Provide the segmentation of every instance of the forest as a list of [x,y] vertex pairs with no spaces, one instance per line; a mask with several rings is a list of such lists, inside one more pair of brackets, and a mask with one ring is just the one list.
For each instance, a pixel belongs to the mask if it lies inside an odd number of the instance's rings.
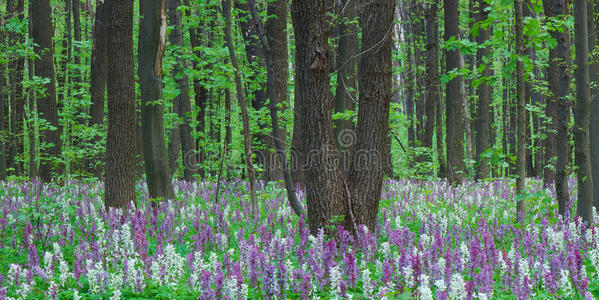
[[0,0],[0,299],[582,299],[599,299],[599,36],[599,1],[592,0],[29,0]]

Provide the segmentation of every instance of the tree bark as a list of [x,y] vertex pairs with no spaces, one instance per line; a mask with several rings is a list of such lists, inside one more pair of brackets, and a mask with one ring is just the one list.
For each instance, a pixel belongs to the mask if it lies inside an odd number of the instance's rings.
[[[490,170],[488,161],[480,157],[490,146],[490,115],[491,87],[489,81],[485,79],[478,87],[477,93],[478,95],[478,109],[476,127],[476,155],[475,160],[479,162],[476,173],[476,179],[483,179],[490,177]],[[479,64],[485,64],[484,69],[480,75],[484,78],[490,78],[492,75],[492,70],[491,61],[487,59],[490,52],[490,47],[488,45],[479,49],[477,55],[477,60]],[[491,32],[490,28],[481,26],[477,42],[481,45],[485,43],[490,37]],[[479,0],[479,7],[480,21],[487,20],[489,12],[487,11],[488,5],[485,0]]]
[[585,224],[591,225],[593,220],[593,180],[591,168],[590,145],[589,129],[590,123],[590,108],[591,100],[589,72],[589,61],[588,57],[589,53],[588,36],[587,11],[587,0],[574,0],[575,36],[576,66],[576,95],[574,137],[576,170],[578,187],[577,200],[578,200],[576,214],[581,217]]
[[[357,54],[357,29],[355,25],[351,23],[347,23],[341,19],[338,29],[339,40],[337,48],[338,55],[336,60],[337,84],[335,92],[334,107],[336,113],[343,113],[347,110],[353,110],[353,100],[356,96],[356,60],[354,56]],[[355,143],[355,130],[351,119],[340,119],[334,121],[334,128],[335,132],[337,149],[339,152],[339,164],[341,171],[344,176],[348,175],[350,169],[351,155],[351,150]],[[349,20],[353,20],[356,14],[355,7],[356,5],[355,0],[342,0],[337,11],[344,13],[341,15]]]
[[239,68],[233,43],[231,31],[231,0],[224,0],[222,4],[222,12],[225,18],[225,39],[229,53],[230,58],[234,69],[237,94],[238,102],[239,100],[242,116],[244,142],[245,158],[250,187],[252,211],[254,221],[256,221],[259,215],[256,196],[255,177],[252,160],[252,151],[251,136],[247,106]]
[[[0,180],[4,180],[7,176],[7,165],[6,160],[7,146],[6,139],[4,138],[7,134],[7,123],[8,119],[6,104],[7,104],[6,97],[4,90],[4,85],[6,84],[4,75],[5,65],[2,63],[0,63]],[[4,40],[4,32],[0,27],[0,40]]]
[[[392,95],[392,33],[395,5],[395,0],[359,0],[358,5],[362,8],[359,12],[359,24],[362,29],[361,48],[361,53],[368,53],[368,59],[359,59],[358,71],[359,101],[357,132],[357,139],[351,173],[348,180],[352,194],[351,202],[357,224],[364,224],[371,230],[375,230],[376,218],[378,211],[380,196],[384,174],[384,161],[387,155],[386,139],[389,133],[389,116],[390,102]],[[365,157],[369,162],[364,164]]]
[[[274,57],[281,59],[280,55],[287,54],[280,51],[276,56],[270,46],[270,42],[277,43],[272,34],[268,38],[263,29],[258,16],[254,0],[248,0],[250,5],[253,18],[259,33],[265,55],[267,69],[269,98],[276,99],[278,93],[284,93],[286,99],[286,88],[282,91],[281,86],[275,87],[280,84],[281,78],[283,73],[285,79],[282,85],[286,87],[286,63],[282,66],[282,62],[275,63]],[[278,116],[277,101],[270,100],[269,105],[272,127],[273,140],[276,147],[276,153],[281,163],[282,171],[290,205],[296,214],[301,217],[306,215],[296,195],[295,186],[292,181],[291,175],[288,169],[284,141],[280,134],[281,132],[279,127]],[[285,3],[280,3],[283,7],[286,16],[286,1]],[[282,73],[281,68],[285,69]],[[285,38],[285,46],[286,44],[286,35]]]
[[[457,76],[446,83],[446,98],[447,132],[446,136],[449,179],[450,183],[459,185],[463,182],[465,169],[464,160],[464,118],[462,106],[462,91],[460,87],[460,78]],[[458,0],[444,0],[445,18],[445,41],[449,41],[452,37],[458,40],[459,36],[458,29],[459,21]],[[446,50],[446,68],[447,72],[460,68],[460,57],[459,50]]]
[[[592,55],[592,58],[589,72],[590,74],[590,81],[592,86],[591,93],[592,98],[590,112],[590,152],[593,183],[593,203],[595,208],[599,211],[599,126],[599,87],[596,85],[599,84],[599,63],[597,55]],[[594,13],[599,9],[599,5],[589,0],[587,10],[588,16],[589,40],[588,45],[591,53],[595,53],[597,51],[598,41],[597,35],[599,32],[599,23],[598,23]]]
[[165,0],[143,0],[142,5],[144,13],[140,25],[138,57],[138,71],[140,83],[142,104],[142,129],[144,157],[149,194],[151,198],[173,199],[173,187],[164,138],[163,115],[164,107],[162,102],[162,62],[166,41],[166,21]]
[[[300,166],[304,171],[306,183],[306,192],[309,230],[315,235],[320,227],[328,232],[333,232],[328,227],[333,216],[346,216],[345,220],[349,222],[344,197],[345,193],[341,181],[341,174],[337,166],[337,156],[332,125],[329,79],[329,64],[332,63],[328,54],[329,48],[328,41],[329,27],[326,16],[326,0],[311,0],[299,1],[292,1],[292,18],[295,35],[296,51],[296,97],[299,101],[299,110],[301,121],[301,131],[303,135],[303,144],[306,160]],[[301,96],[297,98],[298,90]]]
[[[559,85],[560,77],[558,73],[558,50],[557,47],[549,49],[549,64],[547,68],[547,80],[549,91],[549,95],[546,100],[545,115],[550,120],[546,125],[546,138],[544,146],[544,157],[543,184],[547,186],[554,183],[556,180],[556,161],[557,141],[556,134],[558,126],[557,125],[557,112],[559,89]],[[543,1],[544,13],[548,18],[555,17],[555,12],[553,0]],[[553,31],[551,33],[554,38],[559,36],[558,32]]]
[[[189,117],[191,110],[191,106],[189,94],[188,79],[184,72],[187,68],[187,62],[183,57],[184,53],[180,53],[181,56],[177,58],[178,62],[173,70],[173,76],[181,93],[177,97],[178,108],[177,109],[178,116],[182,123],[177,128],[179,131],[183,161],[184,173],[184,181],[193,181],[193,167],[187,159],[194,149]],[[180,13],[177,9],[181,4],[180,0],[168,0],[168,16],[170,24],[174,26],[169,36],[170,43],[180,49],[184,49],[184,44],[182,28],[182,19]]]
[[[23,133],[24,106],[25,100],[22,82],[24,78],[24,67],[25,61],[24,57],[17,57],[12,59],[8,63],[10,96],[11,116],[10,151],[10,158],[9,165],[13,167],[15,174],[22,174],[24,169],[22,160],[18,160],[18,156],[24,154]],[[15,1],[7,1],[6,11],[10,17],[15,17],[22,22],[24,15],[24,0],[17,0]],[[17,32],[9,32],[8,37],[9,43],[16,45],[25,43],[24,35]]]
[[[206,175],[203,166],[205,159],[205,150],[202,141],[205,140],[205,118],[207,105],[208,91],[203,82],[197,78],[193,78],[193,87],[195,95],[194,101],[197,109],[196,121],[198,125],[195,129],[199,136],[196,142],[196,153],[190,163],[195,165],[197,169],[197,172],[202,179]],[[198,63],[201,53],[195,49],[201,46],[202,31],[205,24],[201,21],[197,28],[189,28],[190,42],[191,46],[197,58],[193,60],[192,67],[197,70],[199,65]],[[186,11],[187,17],[191,17],[191,9],[189,0],[184,0],[185,5],[189,8]]]
[[431,150],[430,160],[432,160],[433,138],[435,119],[435,113],[437,100],[440,96],[439,91],[439,77],[438,32],[438,22],[437,18],[438,4],[437,2],[430,2],[427,6],[425,14],[426,20],[426,47],[427,51],[426,56],[426,110],[426,120],[424,132],[423,146]]
[[107,53],[107,36],[106,29],[107,15],[106,15],[103,1],[97,0],[95,19],[93,30],[93,38],[92,57],[90,90],[91,96],[91,101],[90,120],[89,122],[90,126],[103,124],[104,117],[105,95],[108,70],[107,65],[108,58]]
[[[516,195],[522,196],[525,191],[526,169],[526,160],[527,136],[525,88],[524,65],[522,58],[525,54],[525,50],[523,32],[523,4],[522,0],[514,0],[515,14],[516,48],[517,59],[516,63],[517,115],[517,150],[516,154],[517,158],[516,167]],[[525,201],[521,199],[517,201],[517,221],[523,222],[525,214]]]
[[[557,151],[556,170],[556,180],[555,185],[560,214],[564,215],[568,212],[569,206],[568,169],[570,148],[569,143],[570,139],[568,126],[570,118],[570,102],[568,98],[570,95],[570,65],[571,63],[570,58],[571,54],[570,47],[570,38],[567,30],[563,30],[563,32],[555,31],[551,33],[557,41],[556,63],[559,76],[558,83],[557,127],[556,146]],[[553,16],[558,16],[569,15],[568,0],[553,0]]]
[[60,130],[58,122],[57,104],[56,100],[55,83],[52,40],[53,34],[53,28],[51,20],[51,12],[49,0],[32,0],[30,4],[32,7],[32,34],[33,40],[38,46],[34,48],[36,53],[41,58],[35,61],[35,76],[49,79],[49,83],[45,85],[45,94],[38,98],[37,108],[38,107],[40,118],[45,119],[54,129],[47,130],[40,135],[40,142],[50,146],[42,151],[47,154],[41,161],[39,170],[39,174],[42,180],[47,182],[52,179],[53,173],[60,174],[62,169],[52,160],[61,156],[61,149]]
[[107,88],[108,92],[108,126],[106,150],[105,203],[105,207],[125,207],[131,202],[135,203],[136,197],[135,185],[136,143],[135,89],[134,74],[133,37],[133,1],[107,0],[101,6],[106,18],[106,43],[108,70]]

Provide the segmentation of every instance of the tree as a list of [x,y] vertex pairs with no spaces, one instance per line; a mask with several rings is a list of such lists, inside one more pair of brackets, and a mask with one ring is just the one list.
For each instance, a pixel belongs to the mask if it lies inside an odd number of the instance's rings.
[[574,0],[574,14],[575,22],[574,27],[575,31],[576,87],[575,121],[574,130],[575,156],[576,169],[578,188],[577,200],[578,200],[576,213],[587,225],[591,225],[593,220],[593,179],[591,169],[590,144],[589,130],[590,122],[590,108],[591,100],[589,72],[589,61],[588,57],[589,53],[588,36],[587,11],[587,0]]
[[154,198],[173,199],[173,192],[171,174],[168,163],[168,158],[165,144],[163,118],[164,106],[162,102],[162,61],[166,44],[166,17],[165,0],[143,0],[142,5],[143,13],[139,31],[138,66],[138,74],[140,83],[142,106],[142,133],[145,165],[148,188],[150,197]]
[[40,57],[35,62],[35,75],[48,80],[45,86],[45,93],[37,99],[37,106],[40,117],[46,121],[48,129],[42,134],[40,134],[40,142],[48,147],[42,151],[47,155],[41,159],[39,171],[40,178],[44,181],[51,181],[53,173],[60,173],[61,168],[52,160],[60,157],[61,153],[61,144],[56,97],[52,40],[53,36],[53,28],[51,20],[51,12],[49,0],[31,0],[30,4],[32,8],[31,12],[32,30],[32,36],[33,40],[37,45],[34,52]]
[[108,70],[107,88],[108,92],[108,126],[106,152],[105,199],[105,207],[124,207],[131,202],[135,203],[136,196],[135,185],[135,147],[136,135],[134,66],[133,45],[133,2],[125,0],[106,0],[102,8],[106,15],[106,42]]
[[[560,214],[565,216],[569,197],[567,176],[568,177],[567,167],[569,159],[569,144],[568,125],[570,117],[570,106],[568,98],[570,94],[570,50],[569,35],[567,30],[560,30],[556,28],[550,32],[552,36],[558,43],[554,51],[550,52],[550,58],[548,71],[549,79],[550,97],[548,100],[549,117],[555,118],[555,129],[557,133],[555,137],[556,156],[555,171],[556,169],[555,184],[556,196]],[[544,8],[546,16],[552,18],[568,15],[568,0],[548,0],[543,2]],[[548,141],[546,146],[549,150],[553,145],[552,137],[548,134]],[[551,161],[554,156],[546,157],[546,163]]]
[[[527,137],[526,111],[524,65],[523,58],[525,54],[525,50],[523,32],[523,4],[522,0],[514,0],[515,24],[516,38],[516,52],[517,56],[516,67],[516,81],[517,117],[516,124],[517,128],[516,175],[516,189],[515,193],[520,196],[524,193],[526,176],[526,159]],[[517,200],[517,220],[522,223],[525,213],[525,203],[523,199]]]
[[[446,131],[447,157],[449,181],[455,184],[460,184],[463,182],[465,169],[464,160],[464,119],[462,103],[462,90],[460,84],[461,76],[457,76],[446,83]],[[446,43],[459,38],[459,31],[458,29],[459,21],[458,0],[444,0],[445,18],[445,34],[444,38]],[[446,50],[446,68],[447,72],[459,70],[460,66],[460,55],[459,50],[454,47]]]
[[[184,44],[182,26],[182,20],[180,12],[178,9],[181,3],[181,0],[168,0],[168,18],[170,23],[174,26],[169,35],[169,42],[179,50],[174,53],[178,53],[177,63],[173,69],[173,76],[177,84],[180,93],[174,100],[174,109],[182,123],[177,125],[174,130],[178,131],[179,140],[173,140],[169,148],[171,164],[171,170],[173,170],[173,160],[175,163],[178,157],[178,153],[172,153],[172,151],[182,150],[184,173],[184,179],[187,181],[193,181],[193,175],[192,168],[186,158],[192,153],[194,146],[193,140],[191,134],[191,130],[189,116],[191,112],[191,107],[188,83],[188,78],[184,73],[187,68],[187,63],[181,52],[184,48]],[[180,145],[173,145],[180,141]]]
[[[329,82],[329,69],[330,63],[328,39],[328,27],[325,0],[292,1],[292,15],[296,44],[297,74],[296,89],[301,89],[301,118],[311,122],[302,122],[302,129],[307,156],[305,172],[309,227],[314,234],[320,227],[331,233],[330,222],[339,223],[353,230],[357,236],[357,224],[364,224],[373,231],[377,213],[384,172],[383,167],[383,159],[386,155],[385,138],[388,133],[389,104],[391,97],[392,68],[391,59],[391,35],[393,24],[394,1],[384,0],[358,2],[359,11],[359,23],[362,30],[361,49],[369,59],[361,59],[358,67],[359,85],[359,103],[357,133],[357,140],[350,173],[346,181],[337,166],[337,155],[332,125]],[[335,216],[345,216],[342,221],[334,221]]]
[[252,159],[252,150],[251,137],[247,107],[244,90],[241,79],[240,71],[237,60],[233,43],[231,31],[231,0],[224,0],[222,3],[222,11],[225,18],[225,39],[234,71],[235,75],[235,81],[237,93],[237,98],[239,102],[241,110],[243,127],[244,144],[246,168],[250,183],[250,192],[252,209],[252,213],[255,220],[258,218],[258,209],[256,195],[255,176]]
[[[490,146],[490,117],[491,87],[488,79],[491,75],[491,62],[488,58],[491,46],[487,45],[480,48],[477,53],[477,60],[479,64],[486,64],[482,73],[483,80],[478,87],[477,91],[478,95],[478,109],[476,127],[476,156],[475,160],[479,161],[476,174],[476,179],[482,179],[490,177],[490,169],[487,160],[480,157]],[[483,45],[490,39],[491,30],[487,26],[481,25],[477,41],[479,45]],[[481,22],[487,19],[489,14],[488,7],[488,3],[484,0],[479,0],[479,17]]]
[[590,81],[592,85],[592,96],[590,112],[590,125],[589,129],[590,139],[590,152],[593,182],[594,207],[599,210],[599,133],[599,103],[599,58],[596,54],[598,49],[597,47],[599,40],[596,36],[599,31],[599,24],[595,18],[595,10],[599,9],[599,5],[592,3],[594,2],[589,0],[587,9],[588,19],[588,34],[589,40],[588,44],[589,50],[593,54],[589,72],[590,74]]
[[[249,0],[250,9],[259,34],[263,49],[264,49],[267,69],[268,95],[270,99],[269,104],[270,115],[271,117],[273,141],[276,148],[276,154],[281,164],[282,172],[289,200],[290,205],[298,216],[304,216],[305,213],[297,197],[295,189],[295,185],[292,180],[290,170],[289,172],[286,156],[284,140],[279,127],[277,103],[277,95],[284,93],[286,96],[286,89],[282,89],[281,86],[286,86],[286,69],[285,65],[280,61],[275,63],[275,57],[281,60],[282,52],[275,54],[270,45],[271,42],[277,43],[276,35],[271,34],[268,38],[259,19],[254,0]],[[278,3],[282,5],[286,12],[286,3]],[[281,84],[281,81],[285,81],[285,84]],[[287,14],[280,13],[279,16]],[[271,27],[271,31],[276,30]]]

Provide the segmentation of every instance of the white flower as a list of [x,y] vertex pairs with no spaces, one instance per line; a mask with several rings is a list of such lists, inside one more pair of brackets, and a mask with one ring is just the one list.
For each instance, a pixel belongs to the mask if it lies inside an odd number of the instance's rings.
[[412,268],[410,266],[406,266],[404,267],[403,267],[402,271],[404,279],[405,282],[407,287],[413,287],[414,283],[413,272]]
[[120,289],[116,289],[113,293],[113,294],[110,298],[110,300],[120,300],[121,298],[121,293]]
[[448,288],[447,287],[445,283],[445,280],[441,279],[435,281],[435,286],[438,291],[444,291]]
[[[20,297],[22,299],[26,299],[29,294],[30,294],[31,290],[31,286],[26,283],[22,283],[16,292]],[[52,282],[51,285],[54,284],[54,282]]]
[[453,300],[454,299],[459,299],[457,300],[465,299],[466,297],[465,283],[461,274],[457,273],[452,276],[450,283],[450,285],[449,298]]
[[573,295],[573,291],[571,283],[569,279],[570,278],[569,273],[569,271],[563,268],[560,272],[560,276],[559,283],[560,289],[564,292],[566,296],[570,296]]
[[242,284],[241,287],[241,295],[243,299],[247,299],[248,297],[248,285],[246,284]]
[[331,290],[334,296],[336,297],[340,295],[341,293],[339,286],[339,283],[341,279],[341,275],[339,265],[335,266],[330,269],[330,282]]
[[368,268],[365,268],[362,272],[362,277],[363,289],[364,293],[368,298],[368,296],[372,296],[374,292],[374,288],[373,288],[370,276],[370,272]]
[[389,242],[383,242],[380,246],[381,253],[386,257],[389,256],[390,252],[390,246]]
[[470,257],[468,246],[464,243],[466,242],[462,242],[460,245],[460,251],[462,255],[462,263],[464,267],[469,263]]
[[231,299],[236,299],[238,295],[237,296],[238,291],[237,287],[237,283],[235,279],[231,277],[230,277],[225,280],[224,290],[225,288],[225,294]]
[[63,286],[64,286],[66,282],[72,275],[69,271],[68,265],[67,264],[64,260],[60,260],[59,267],[60,274],[59,279],[60,285]]
[[80,300],[81,298],[82,297],[78,294],[78,290],[74,289],[76,290],[73,290],[73,300]]
[[420,299],[423,300],[433,300],[433,297],[432,292],[430,288],[429,281],[430,279],[428,275],[422,274],[420,277],[420,286],[418,287],[418,291],[420,295]]

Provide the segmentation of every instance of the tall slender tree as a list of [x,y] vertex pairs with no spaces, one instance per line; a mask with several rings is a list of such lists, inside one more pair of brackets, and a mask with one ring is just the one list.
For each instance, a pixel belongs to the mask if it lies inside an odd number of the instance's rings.
[[135,187],[135,164],[136,160],[135,141],[136,130],[135,105],[134,61],[133,50],[133,2],[125,0],[105,0],[101,7],[106,14],[106,33],[108,73],[108,126],[106,152],[105,199],[105,207],[124,207],[131,203],[135,203],[136,194]]
[[[189,117],[191,112],[191,106],[189,93],[188,78],[184,73],[187,68],[187,62],[183,55],[184,43],[182,25],[182,18],[179,9],[182,0],[168,0],[168,19],[170,24],[174,26],[169,35],[169,42],[179,50],[174,53],[178,53],[177,64],[173,69],[173,76],[180,92],[176,99],[175,103],[177,103],[175,110],[181,122],[175,129],[179,131],[180,141],[180,146],[183,156],[184,179],[187,181],[193,181],[193,168],[196,166],[191,166],[186,158],[191,155],[194,147],[191,132],[190,121]],[[180,149],[177,145],[174,149]],[[178,158],[178,155],[173,156]],[[171,144],[171,147],[175,146]]]
[[587,0],[574,0],[575,37],[576,71],[576,95],[574,137],[575,149],[575,159],[578,188],[577,201],[578,199],[576,214],[581,217],[586,224],[590,225],[593,220],[593,179],[591,168],[590,145],[589,129],[590,123],[590,108],[591,100],[589,72],[589,54],[588,35],[587,12]]
[[241,110],[242,118],[244,141],[244,155],[248,177],[250,182],[250,192],[253,217],[257,220],[258,214],[258,208],[256,196],[255,176],[252,159],[252,150],[251,137],[248,113],[244,89],[242,84],[240,71],[233,43],[231,29],[231,0],[224,0],[222,3],[222,12],[225,18],[225,38],[231,61],[234,69],[237,94],[237,98],[239,102]]
[[40,136],[41,143],[49,148],[42,150],[46,155],[42,159],[40,163],[39,174],[43,181],[50,181],[54,173],[60,173],[60,169],[54,159],[60,158],[61,152],[61,144],[56,97],[55,84],[55,80],[52,39],[54,34],[51,18],[50,0],[32,0],[30,4],[32,8],[31,14],[33,42],[37,44],[35,51],[40,58],[35,61],[35,74],[36,76],[48,79],[48,83],[44,85],[45,93],[37,99],[37,105],[40,118],[44,119],[49,126]]
[[[526,169],[526,162],[527,132],[526,115],[525,84],[524,65],[523,58],[525,54],[525,49],[523,33],[523,0],[514,0],[516,43],[516,52],[517,56],[516,67],[516,90],[517,118],[516,122],[517,126],[517,130],[516,175],[516,194],[521,195],[525,191]],[[522,223],[525,212],[525,201],[521,199],[517,201],[517,218]]]
[[148,187],[150,197],[154,198],[173,199],[173,192],[171,174],[168,163],[168,158],[165,145],[163,120],[164,106],[162,102],[162,62],[166,44],[166,13],[165,0],[143,0],[142,5],[143,13],[139,31],[138,56],[138,74],[140,83],[142,106],[142,131],[145,167]]
[[[460,184],[463,182],[465,169],[464,158],[464,119],[462,103],[462,90],[460,84],[460,76],[457,76],[446,83],[446,99],[447,131],[446,136],[448,169],[449,181],[455,184]],[[444,0],[445,18],[445,34],[444,38],[447,43],[455,39],[459,39],[459,19],[458,0]],[[460,54],[458,49],[448,49],[446,52],[446,71],[450,72],[460,68]]]
[[[482,153],[490,147],[490,118],[491,86],[489,80],[483,80],[477,89],[478,99],[478,109],[476,127],[476,155],[475,160],[479,161],[476,174],[476,179],[481,179],[489,177],[490,173],[490,169],[487,160],[481,158]],[[481,24],[477,41],[480,45],[484,45],[477,52],[477,60],[479,64],[484,64],[485,66],[481,74],[482,78],[487,78],[491,77],[491,62],[488,58],[490,51],[490,46],[484,44],[489,40],[491,32],[491,28]],[[479,18],[482,22],[486,20],[489,14],[487,1],[483,0],[479,0]]]
[[590,136],[590,152],[593,182],[593,198],[594,207],[599,211],[599,133],[599,102],[599,58],[597,54],[599,42],[599,38],[597,38],[597,34],[599,34],[599,22],[597,22],[595,11],[599,10],[599,4],[595,4],[593,1],[589,1],[587,9],[588,21],[589,51],[593,54],[589,71],[590,75],[592,98],[590,112],[590,126],[589,130]]

